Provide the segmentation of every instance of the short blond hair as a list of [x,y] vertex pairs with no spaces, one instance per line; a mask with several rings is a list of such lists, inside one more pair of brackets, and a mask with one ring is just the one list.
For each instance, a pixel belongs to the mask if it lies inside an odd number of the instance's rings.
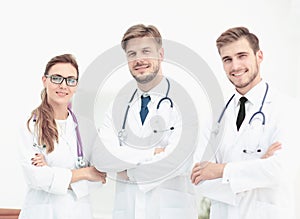
[[153,37],[156,42],[159,48],[163,47],[162,46],[162,38],[160,33],[156,27],[152,25],[145,26],[144,24],[138,24],[133,26],[132,26],[127,30],[123,36],[121,43],[123,50],[126,50],[127,44],[130,39],[146,37]]

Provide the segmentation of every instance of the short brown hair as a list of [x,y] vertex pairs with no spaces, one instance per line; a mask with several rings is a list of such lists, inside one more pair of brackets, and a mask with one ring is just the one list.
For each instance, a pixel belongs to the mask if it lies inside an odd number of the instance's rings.
[[220,49],[224,46],[236,41],[242,38],[245,38],[249,43],[254,53],[255,53],[259,50],[260,50],[259,44],[259,40],[257,37],[257,36],[250,32],[249,31],[246,27],[233,27],[235,28],[231,28],[222,33],[216,41],[217,49],[218,47],[218,51],[220,54]]
[[146,37],[153,37],[159,47],[160,49],[162,46],[162,38],[160,33],[156,27],[152,25],[145,26],[144,24],[138,24],[131,27],[127,30],[123,36],[121,43],[123,50],[126,50],[127,44],[127,43],[130,39]]

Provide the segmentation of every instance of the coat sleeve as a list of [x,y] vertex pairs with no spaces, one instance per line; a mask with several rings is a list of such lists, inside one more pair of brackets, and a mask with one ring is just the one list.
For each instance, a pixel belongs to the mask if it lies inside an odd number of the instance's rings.
[[[232,205],[236,205],[239,203],[240,197],[239,195],[234,193],[230,187],[230,184],[222,182],[224,181],[220,178],[219,179],[209,180],[204,181],[195,186],[196,193],[208,198],[212,200],[218,200],[218,201]],[[217,162],[214,156],[216,151],[214,147],[208,144],[211,133],[213,129],[213,120],[212,115],[208,114],[203,123],[202,129],[200,129],[200,137],[198,146],[194,155],[194,164],[204,161]]]
[[[281,116],[283,111],[277,110],[277,113],[272,115],[273,119],[269,117],[268,123],[272,119],[272,129],[269,133],[269,146],[276,141],[282,143],[282,149],[278,150],[274,155],[266,159],[257,159],[233,162],[226,163],[224,170],[222,179],[204,181],[206,182],[199,186],[205,195],[210,198],[231,204],[235,204],[238,203],[239,197],[243,192],[263,188],[275,188],[284,185],[288,191],[292,188],[295,176],[299,168],[299,158],[296,157],[297,153],[297,134],[296,130],[292,128],[294,123],[299,124],[299,119],[297,113],[298,106],[287,103],[285,106],[272,105],[273,110],[282,108],[282,107],[290,109],[290,113],[285,113],[285,117]],[[225,193],[228,195],[224,201]]]
[[18,146],[20,154],[19,152],[20,163],[22,167],[25,180],[29,188],[37,189],[39,190],[43,190],[50,193],[57,194],[66,194],[71,180],[72,175],[71,170],[63,168],[45,166],[41,167],[37,167],[33,165],[31,160],[35,155],[35,153],[41,153],[37,148],[33,146],[33,137],[31,133],[27,130],[26,126],[19,131],[20,135],[20,142]]
[[272,132],[269,133],[270,137],[269,145],[277,141],[282,144],[282,149],[276,151],[274,155],[266,159],[260,159],[229,163],[225,167],[223,177],[223,182],[228,182],[230,185],[233,192],[237,193],[258,188],[273,188],[285,182],[286,186],[291,186],[291,182],[293,182],[297,169],[299,172],[299,158],[296,158],[298,141],[297,142],[298,131],[294,128],[295,124],[299,124],[299,105],[292,101],[291,98],[279,96],[270,106],[273,112],[269,118],[269,123],[271,123]]
[[112,115],[112,104],[109,109],[106,113],[102,124],[100,124],[98,132],[99,138],[96,139],[95,144],[93,148],[93,153],[91,157],[93,163],[97,169],[106,172],[119,172],[135,166],[141,163],[152,159],[154,153],[154,149],[148,150],[137,150],[124,144],[121,147],[119,142],[116,129],[113,124]]
[[[190,129],[196,130],[195,125],[199,125],[195,120],[191,121],[185,121],[185,127],[190,127],[185,129],[190,135],[183,134],[183,128],[182,119],[177,110],[171,112],[173,114],[169,120],[173,122],[169,125],[175,127],[174,130],[167,135],[165,139],[165,146],[164,144],[165,151],[158,154],[153,157],[149,162],[145,162],[138,166],[127,170],[127,174],[130,180],[134,182],[138,183],[140,189],[144,191],[148,191],[160,185],[166,181],[173,179],[177,177],[183,177],[188,181],[192,166],[193,162],[193,155],[195,147],[191,145],[194,144],[196,136],[189,136],[194,134]],[[190,143],[190,145],[185,145]]]

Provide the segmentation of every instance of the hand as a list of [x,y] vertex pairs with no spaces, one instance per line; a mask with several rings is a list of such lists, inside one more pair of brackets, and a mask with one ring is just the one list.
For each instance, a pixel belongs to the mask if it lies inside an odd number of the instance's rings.
[[158,154],[165,151],[165,148],[155,148],[154,155]]
[[127,170],[123,170],[125,171],[118,172],[117,177],[118,180],[125,181],[129,181],[129,178],[127,174]]
[[265,159],[274,155],[274,154],[277,150],[281,149],[281,143],[277,142],[274,143],[270,146],[266,152],[266,153],[260,158]]
[[40,167],[42,166],[46,166],[47,164],[45,160],[45,159],[44,155],[40,153],[36,153],[35,156],[36,157],[31,158],[32,164],[33,165]]
[[223,171],[226,164],[219,164],[205,161],[205,162],[196,163],[192,171],[191,178],[192,183],[196,185],[200,182],[205,180],[209,180],[213,179],[220,178],[223,176]]
[[107,174],[104,172],[99,171],[93,166],[89,167],[87,167],[85,168],[87,172],[87,180],[96,182],[99,181],[103,183],[104,185],[106,182],[106,178]]

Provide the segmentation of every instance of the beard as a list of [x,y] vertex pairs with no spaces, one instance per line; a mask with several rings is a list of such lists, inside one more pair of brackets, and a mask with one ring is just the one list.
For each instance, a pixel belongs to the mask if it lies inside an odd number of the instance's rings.
[[153,71],[151,72],[145,72],[144,74],[140,75],[134,75],[132,71],[130,70],[132,75],[137,82],[141,84],[145,84],[153,80],[157,75],[159,71],[159,69],[160,69],[158,64],[154,64],[156,65],[153,65]]
[[254,81],[258,74],[258,66],[257,61],[255,67],[255,68],[252,73],[247,79],[248,80],[243,83],[239,83],[239,85],[236,81],[235,83],[234,80],[229,79],[230,81],[235,87],[240,89],[246,87]]

